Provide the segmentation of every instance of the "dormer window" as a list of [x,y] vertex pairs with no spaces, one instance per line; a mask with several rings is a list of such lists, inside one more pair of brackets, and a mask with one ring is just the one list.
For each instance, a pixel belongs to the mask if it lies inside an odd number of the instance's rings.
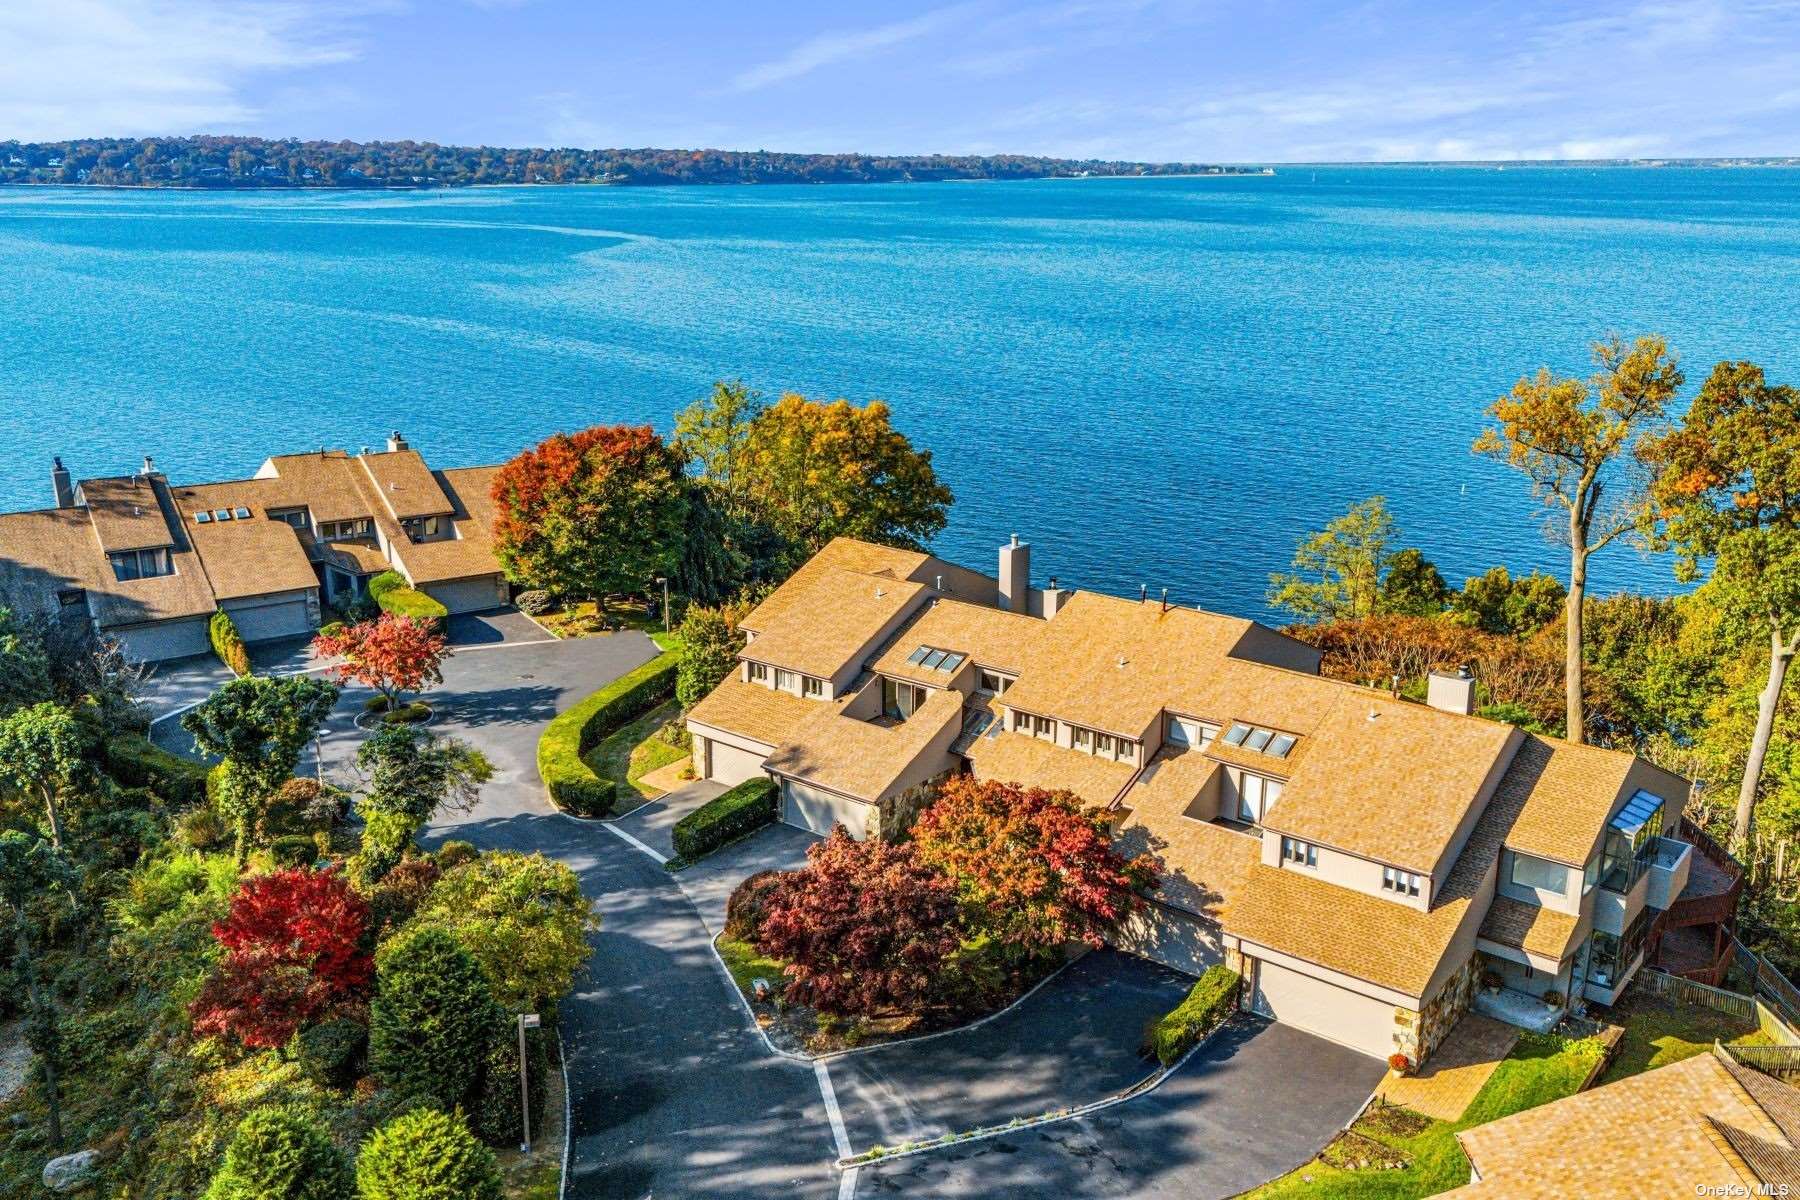
[[976,690],[997,696],[1003,695],[1011,684],[1012,680],[996,672],[984,668],[978,672]]
[[173,574],[172,559],[168,548],[155,548],[111,553],[108,557],[116,579],[122,582],[146,578],[166,576]]
[[1382,886],[1384,890],[1403,896],[1416,897],[1421,893],[1421,879],[1419,875],[1403,871],[1390,867],[1384,867]]
[[1284,862],[1292,865],[1317,868],[1317,848],[1314,844],[1283,836],[1281,840],[1281,856]]
[[747,663],[748,678],[752,683],[767,684],[769,677],[769,669],[765,664],[753,661]]

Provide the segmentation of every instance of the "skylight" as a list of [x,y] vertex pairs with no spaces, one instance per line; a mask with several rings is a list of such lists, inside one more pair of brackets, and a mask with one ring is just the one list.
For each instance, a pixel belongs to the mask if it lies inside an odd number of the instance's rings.
[[1241,722],[1233,724],[1223,737],[1224,742],[1229,745],[1238,746],[1242,744],[1252,731],[1251,727]]
[[1286,733],[1277,733],[1264,752],[1271,756],[1281,758],[1285,758],[1297,741],[1296,736]]
[[951,672],[957,669],[967,657],[960,653],[949,653],[937,669],[947,672]]
[[240,519],[249,519],[251,516],[251,512],[247,507],[239,506],[234,509],[235,518]]
[[1267,746],[1273,736],[1273,731],[1259,727],[1253,730],[1244,743],[1247,749],[1260,752]]
[[937,648],[922,644],[908,656],[906,662],[922,669],[945,672],[954,672],[968,657],[961,653]]
[[1259,752],[1275,758],[1286,758],[1297,743],[1298,736],[1243,722],[1234,722],[1222,738],[1225,744],[1251,751]]
[[938,669],[948,655],[946,651],[934,649],[919,664],[922,668],[930,670]]
[[211,513],[205,510],[199,510],[194,515],[194,519],[195,523],[200,524],[210,523],[213,519]]
[[932,647],[921,645],[910,655],[906,661],[910,664],[918,664],[928,655],[932,652]]
[[229,521],[233,519],[230,509],[218,509],[214,511],[214,515],[217,521]]

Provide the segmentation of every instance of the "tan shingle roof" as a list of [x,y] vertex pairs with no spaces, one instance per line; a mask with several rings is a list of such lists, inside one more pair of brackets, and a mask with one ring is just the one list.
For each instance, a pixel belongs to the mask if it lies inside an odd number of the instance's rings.
[[769,756],[768,769],[862,800],[876,802],[949,726],[961,727],[963,706],[961,694],[951,688],[934,692],[905,722],[878,724],[843,715],[844,700],[810,704],[808,713],[791,729],[788,739]]
[[741,657],[821,677],[831,677],[872,643],[887,625],[916,602],[925,585],[916,582],[830,568],[810,575],[804,585],[809,598],[802,613],[798,602],[790,605],[779,622],[761,631],[741,652]]
[[1107,806],[1117,797],[1136,772],[1136,767],[1066,748],[1015,732],[1001,732],[995,735],[978,737],[965,751],[977,779],[1019,783],[1051,790],[1068,790],[1092,805]]
[[1125,814],[1114,840],[1118,849],[1129,856],[1148,851],[1160,858],[1164,870],[1156,898],[1166,904],[1215,920],[1224,920],[1246,885],[1250,867],[1259,861],[1261,838],[1185,814],[1191,802],[1215,777],[1220,768],[1199,754],[1191,751],[1172,755],[1159,754],[1119,802]]
[[1428,874],[1434,872],[1454,835],[1518,732],[1508,725],[1447,713],[1361,689],[1342,692],[1329,717],[1311,734],[1309,747],[1263,822],[1267,827],[1381,862]]
[[85,509],[71,507],[0,514],[0,602],[22,609],[36,609],[46,605],[57,590],[71,588],[98,590],[112,576],[100,551]]
[[833,601],[835,585],[829,580],[833,572],[848,571],[900,580],[906,579],[928,559],[926,555],[840,537],[833,540],[803,564],[740,622],[740,628],[761,633],[794,614],[803,620],[811,618]]
[[418,452],[409,450],[361,454],[358,459],[390,515],[399,520],[417,517],[450,515],[455,509]]
[[1578,867],[1583,866],[1597,841],[1635,760],[1629,754],[1530,735],[1520,748],[1501,786],[1523,794],[1523,808],[1506,841],[1516,851]]
[[826,702],[805,699],[761,685],[744,682],[735,673],[693,706],[687,715],[688,719],[749,738],[772,748],[786,741],[794,727],[815,709],[828,707]]
[[316,523],[375,516],[369,495],[358,483],[364,476],[345,451],[325,450],[318,452],[272,456],[258,473],[258,478],[276,477],[284,485],[280,491],[281,500],[270,499],[271,506],[292,507],[306,505]]
[[1496,894],[1479,929],[1480,936],[1496,943],[1521,949],[1531,954],[1560,961],[1569,951],[1581,923],[1577,916],[1530,904]]
[[[267,499],[276,492],[263,479],[171,488],[170,493],[217,598],[223,600],[317,587],[317,578],[297,532],[287,524],[266,517]],[[247,508],[251,517],[197,524],[192,518],[197,511],[235,510]]]
[[455,537],[411,544],[401,532],[396,543],[406,574],[416,585],[499,573],[500,566],[494,552],[492,529],[494,506],[490,492],[493,478],[501,468],[491,466],[454,469],[435,473],[434,479],[452,506],[449,511]]
[[943,672],[923,669],[905,661],[921,645],[963,653],[976,663],[1016,674],[1032,658],[1040,635],[1048,625],[1041,619],[943,597],[931,602],[876,661],[872,669],[881,673],[942,686],[948,678]]
[[1761,1139],[1782,1143],[1782,1134],[1713,1054],[1702,1054],[1460,1132],[1457,1136],[1482,1181],[1450,1194],[1470,1200],[1494,1197],[1566,1198],[1574,1181],[1614,1181],[1623,1193],[1638,1196],[1693,1196],[1699,1187],[1737,1187],[1753,1183],[1711,1134],[1706,1118]]
[[151,475],[82,480],[79,486],[79,498],[86,503],[94,532],[102,549],[107,552],[173,546],[175,542],[158,502],[154,479]]

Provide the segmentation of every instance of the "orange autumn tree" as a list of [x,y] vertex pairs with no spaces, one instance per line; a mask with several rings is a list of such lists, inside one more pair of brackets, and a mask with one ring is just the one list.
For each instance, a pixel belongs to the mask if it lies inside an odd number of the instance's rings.
[[318,634],[312,647],[319,656],[342,659],[328,670],[339,683],[355,682],[369,687],[383,695],[386,709],[393,710],[401,693],[415,692],[442,681],[441,664],[451,653],[447,640],[431,622],[385,612],[377,619],[343,627],[335,632]]
[[608,593],[635,591],[672,572],[679,558],[687,510],[684,462],[649,426],[595,426],[574,434],[556,434],[505,464],[495,476],[491,493],[497,507],[493,530],[498,559],[509,580],[560,595],[591,597],[603,608]]
[[958,775],[947,781],[913,826],[913,846],[920,862],[941,871],[956,884],[970,932],[987,933],[1018,959],[1050,955],[1075,939],[1097,948],[1143,902],[1138,893],[1157,887],[1158,863],[1147,853],[1128,859],[1113,848],[1105,816],[1097,810],[1085,810],[1074,794]]

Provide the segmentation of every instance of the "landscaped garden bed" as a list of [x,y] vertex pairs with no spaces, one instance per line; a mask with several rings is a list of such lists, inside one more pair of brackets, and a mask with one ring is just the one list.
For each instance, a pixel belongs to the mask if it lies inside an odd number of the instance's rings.
[[596,777],[612,782],[615,791],[614,814],[663,795],[665,790],[644,782],[644,776],[684,759],[689,753],[688,738],[679,723],[680,707],[671,702],[659,706],[621,726],[582,755],[582,759]]
[[563,810],[582,817],[604,817],[613,811],[620,792],[615,780],[600,776],[585,757],[621,727],[657,707],[673,693],[678,654],[667,652],[617,679],[552,720],[539,739],[538,770],[553,802]]

